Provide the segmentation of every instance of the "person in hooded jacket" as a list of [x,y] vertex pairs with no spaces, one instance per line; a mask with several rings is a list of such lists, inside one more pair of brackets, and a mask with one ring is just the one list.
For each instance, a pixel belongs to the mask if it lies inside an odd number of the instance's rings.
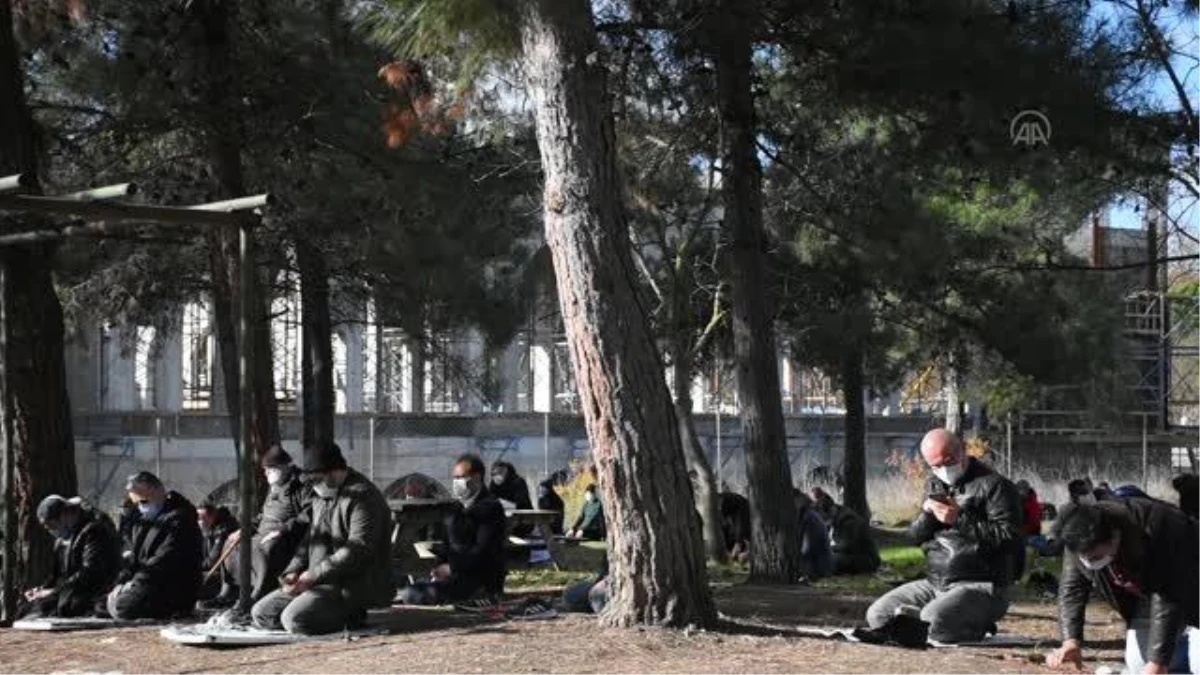
[[549,478],[539,483],[537,507],[540,510],[557,512],[558,516],[551,524],[552,534],[559,535],[563,533],[565,503],[555,490],[555,483],[553,478]]
[[867,621],[872,629],[881,629],[898,613],[918,610],[921,620],[928,624],[929,639],[948,643],[981,640],[1007,612],[1018,547],[1023,543],[1021,503],[1015,485],[981,462],[966,455],[959,439],[945,429],[934,429],[922,439],[921,454],[933,472],[921,512],[909,529],[910,537],[925,550],[929,568],[927,578],[902,585],[876,600],[867,611]]
[[[491,466],[491,483],[488,488],[490,493],[501,502],[505,509],[529,510],[533,508],[528,485],[524,478],[517,473],[515,468],[510,462],[498,461]],[[519,537],[528,537],[533,531],[533,525],[525,525],[514,528],[513,534]]]
[[[292,456],[276,444],[265,453],[260,463],[267,480],[268,491],[257,519],[257,527],[252,539],[251,563],[251,602],[256,602],[279,587],[279,577],[294,557],[308,529],[314,489],[301,479],[301,472],[293,463]],[[222,571],[224,583],[222,592],[213,606],[231,606],[237,598],[240,585],[240,558],[235,552],[226,559]],[[241,532],[236,530],[230,537],[231,546],[240,542]]]
[[194,506],[178,492],[167,490],[159,478],[151,472],[144,471],[130,476],[125,489],[139,511],[131,530],[132,549],[116,586],[107,598],[108,613],[113,618],[124,620],[147,618],[163,619],[190,614],[196,601],[201,579],[202,539]]
[[115,526],[107,515],[90,507],[79,498],[67,499],[58,495],[50,495],[39,503],[36,513],[40,522],[55,539],[55,556],[53,574],[44,586],[25,593],[28,604],[26,617],[77,617],[94,615],[97,607],[112,587],[120,571],[121,555],[121,541]]
[[1200,545],[1197,522],[1173,506],[1157,500],[1133,497],[1104,500],[1098,503],[1067,506],[1054,526],[1055,535],[1066,547],[1058,593],[1062,645],[1047,656],[1047,664],[1055,668],[1070,664],[1081,667],[1086,609],[1094,591],[1111,604],[1126,622],[1126,673],[1200,672],[1200,568],[1197,551]]
[[817,508],[828,524],[829,537],[833,561],[833,574],[838,575],[870,574],[878,570],[881,562],[877,547],[871,535],[869,522],[856,512],[844,505],[838,504],[830,498],[823,501],[823,508]]
[[265,629],[282,629],[294,634],[311,635],[325,634],[364,625],[368,608],[389,606],[395,593],[391,570],[391,511],[381,491],[364,475],[348,466],[340,449],[334,442],[306,448],[305,473],[314,487],[311,521],[303,541],[279,579],[280,588],[269,593],[253,605],[251,613],[254,626]]
[[[197,507],[198,525],[202,535],[202,547],[203,561],[201,565],[202,577],[201,585],[198,595],[203,606],[214,608],[226,605],[226,598],[229,594],[229,584],[223,583],[222,564],[234,556],[223,557],[230,542],[230,538],[238,529],[238,521],[228,507],[205,501]],[[232,604],[232,600],[236,600],[236,587],[233,587],[233,595],[227,604]]]
[[458,458],[453,467],[451,491],[462,507],[446,517],[445,525],[448,536],[446,544],[435,547],[436,564],[428,580],[408,585],[402,598],[406,604],[429,605],[472,602],[469,606],[479,608],[494,606],[502,593],[507,571],[506,542],[507,519],[503,506],[488,490],[484,480],[485,467],[479,456],[468,454]]

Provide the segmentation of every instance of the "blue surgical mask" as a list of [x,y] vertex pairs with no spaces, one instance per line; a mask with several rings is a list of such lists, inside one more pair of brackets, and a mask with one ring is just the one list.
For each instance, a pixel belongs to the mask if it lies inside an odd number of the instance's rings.
[[149,519],[155,519],[161,512],[163,507],[162,505],[149,502],[138,503],[138,509],[142,518]]

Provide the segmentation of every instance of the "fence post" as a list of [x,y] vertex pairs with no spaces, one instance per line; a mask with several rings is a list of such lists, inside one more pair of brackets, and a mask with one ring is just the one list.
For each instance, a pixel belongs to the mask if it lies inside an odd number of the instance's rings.
[[1142,489],[1146,489],[1148,485],[1148,439],[1147,416],[1142,414]]
[[155,423],[156,437],[156,456],[155,463],[156,469],[155,474],[161,479],[163,478],[162,467],[162,452],[163,448],[162,429],[162,422],[161,415],[156,415]]
[[369,477],[373,482],[375,479],[375,430],[376,420],[374,415],[369,416],[369,423],[368,440],[369,444],[368,455],[368,465]]
[[549,412],[544,412],[544,427],[543,431],[544,435],[544,471],[546,475],[549,475],[549,464],[550,444],[549,440],[550,436],[549,429]]

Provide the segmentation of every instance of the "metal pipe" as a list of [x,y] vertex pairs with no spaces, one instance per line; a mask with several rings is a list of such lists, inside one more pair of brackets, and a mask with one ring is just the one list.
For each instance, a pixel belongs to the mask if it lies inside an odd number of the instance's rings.
[[[80,217],[93,221],[129,221],[145,223],[151,222],[159,226],[182,225],[228,225],[237,226],[244,222],[252,222],[255,217],[251,214],[231,213],[224,209],[187,208],[101,202],[84,202],[51,197],[0,194],[0,211],[8,210]],[[89,228],[85,229],[104,231],[104,228]]]
[[138,188],[135,183],[121,183],[112,185],[99,187],[54,196],[52,198],[79,201],[88,201],[112,199],[137,194]]
[[4,176],[0,177],[0,193],[18,191],[24,188],[30,187],[33,182],[33,174],[13,174],[15,175]]
[[547,475],[549,475],[549,456],[550,452],[549,447],[549,412],[544,413],[544,470]]
[[[241,532],[239,558],[239,574],[241,579],[248,580],[252,578],[252,525],[255,484],[254,462],[251,427],[253,402],[250,375],[253,354],[250,333],[253,271],[252,239],[249,225],[244,223],[236,228],[239,245],[239,276],[238,299],[239,304],[237,338],[239,353],[239,366],[238,371],[240,398],[240,465],[239,469],[240,509],[239,518]],[[239,609],[248,613],[251,608],[251,584],[242,582],[239,586]]]
[[3,560],[0,569],[0,623],[7,626],[15,620],[17,607],[15,578],[17,549],[15,533],[16,529],[15,458],[12,435],[11,401],[9,394],[8,324],[7,310],[8,306],[7,264],[0,264],[0,409],[0,444],[2,448],[0,486],[0,506],[3,510]]
[[1010,480],[1013,476],[1013,453],[1012,430],[1012,414],[1008,413],[1006,417],[1006,448],[1007,476]]
[[192,210],[219,212],[231,212],[265,207],[273,203],[273,199],[269,193],[255,195],[197,205],[185,208]]

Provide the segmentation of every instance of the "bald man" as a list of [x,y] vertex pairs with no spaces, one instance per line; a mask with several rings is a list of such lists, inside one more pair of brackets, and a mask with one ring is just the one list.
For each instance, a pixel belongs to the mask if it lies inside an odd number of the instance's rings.
[[932,472],[920,513],[908,533],[925,550],[929,569],[926,579],[910,582],[882,596],[868,609],[867,620],[871,628],[880,629],[897,614],[918,614],[929,626],[929,639],[947,643],[981,640],[1007,611],[1016,557],[1022,538],[1022,510],[1017,490],[1012,483],[985,464],[966,455],[959,439],[944,429],[934,429],[923,438],[920,453]]

